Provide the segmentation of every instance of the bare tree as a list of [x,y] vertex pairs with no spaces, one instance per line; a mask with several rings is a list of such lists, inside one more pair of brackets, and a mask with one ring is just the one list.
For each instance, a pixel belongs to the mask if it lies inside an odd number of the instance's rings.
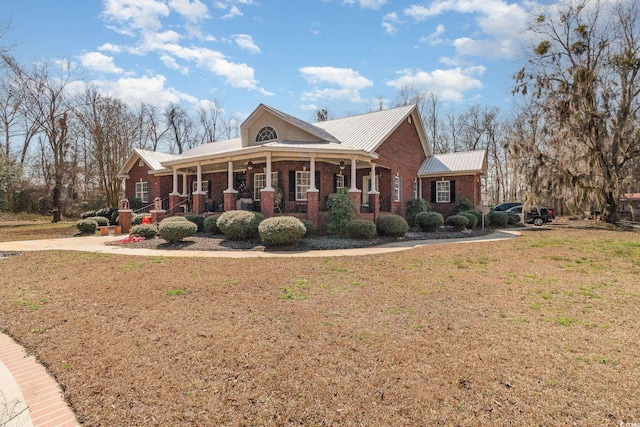
[[542,110],[546,132],[543,146],[532,150],[526,145],[531,141],[521,141],[524,145],[513,147],[517,155],[530,154],[533,168],[538,172],[536,178],[528,177],[533,196],[539,196],[545,192],[563,193],[571,190],[577,206],[587,210],[602,207],[605,220],[615,223],[622,184],[632,172],[632,167],[640,157],[640,134],[637,130],[640,113],[640,18],[638,2],[621,1],[616,3],[585,0],[562,7],[558,15],[540,14],[527,30],[541,41],[531,51],[527,65],[516,75],[514,92],[526,95],[531,93],[531,100]]
[[165,119],[168,126],[171,137],[172,145],[172,152],[176,152],[177,154],[181,154],[186,150],[195,146],[195,132],[194,123],[186,111],[177,105],[169,105],[165,110]]
[[22,67],[14,58],[2,54],[2,59],[8,70],[13,81],[19,88],[24,97],[24,101],[21,105],[22,110],[28,120],[36,124],[39,130],[45,136],[40,141],[41,158],[44,175],[49,178],[47,182],[53,201],[54,222],[60,221],[61,198],[64,184],[66,161],[70,146],[68,140],[69,121],[73,108],[65,91],[67,87],[72,81],[70,64],[66,61],[60,64],[55,76],[51,65],[46,62],[32,65],[29,69]]
[[224,126],[222,118],[222,110],[218,102],[216,100],[207,103],[206,106],[200,106],[197,111],[198,120],[202,130],[202,135],[203,139],[200,143],[209,143],[218,141],[224,133]]

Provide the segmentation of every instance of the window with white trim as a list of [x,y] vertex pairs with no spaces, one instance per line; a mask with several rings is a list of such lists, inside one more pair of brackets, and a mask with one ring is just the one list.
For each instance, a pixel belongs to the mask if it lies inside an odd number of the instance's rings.
[[401,196],[402,178],[398,176],[394,176],[393,179],[393,201],[396,202],[401,202]]
[[450,181],[436,181],[436,203],[450,203]]
[[266,127],[261,128],[258,132],[255,139],[255,142],[260,142],[273,140],[277,139],[277,133],[275,129],[273,127],[269,126],[264,126]]
[[336,190],[335,188],[336,193],[341,194],[344,192],[345,184],[345,176],[341,174],[337,174],[336,177]]
[[311,171],[296,171],[296,186],[295,201],[307,201],[307,192],[310,186],[311,178]]
[[[207,180],[203,180],[202,183],[202,191],[207,194],[209,194],[209,181]],[[192,193],[195,193],[197,190],[197,181],[193,181],[192,184]]]
[[[253,175],[254,183],[254,200],[258,202],[261,198],[260,196],[261,194],[261,190],[266,187],[266,173],[256,173]],[[273,186],[277,186],[278,178],[278,172],[272,172],[271,184],[273,188]]]
[[148,203],[149,201],[148,182],[136,182],[135,189],[135,197],[139,199],[144,203]]

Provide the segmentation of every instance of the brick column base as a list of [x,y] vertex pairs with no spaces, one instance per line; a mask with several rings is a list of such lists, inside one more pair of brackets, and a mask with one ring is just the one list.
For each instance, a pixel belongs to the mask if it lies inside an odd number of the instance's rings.
[[157,224],[161,222],[166,216],[166,210],[152,210],[150,211],[152,222]]
[[268,190],[262,189],[260,194],[261,199],[260,201],[261,211],[264,216],[268,218],[274,216],[274,198],[275,190]]
[[359,214],[361,213],[361,194],[362,194],[361,190],[349,190],[348,194],[356,210],[356,213]]
[[225,190],[224,193],[224,210],[225,212],[238,209],[237,208],[237,191],[233,190],[234,191]]
[[198,214],[203,214],[205,209],[205,200],[206,194],[202,193],[200,194],[196,192],[192,194],[193,209],[193,213]]
[[119,224],[121,227],[121,232],[127,234],[131,229],[132,225],[132,221],[133,211],[130,209],[125,209],[123,210],[119,210]]
[[181,200],[181,198],[180,194],[176,193],[177,194],[171,193],[169,196],[169,215],[175,215],[177,212],[177,208],[180,204]]
[[370,192],[368,193],[369,199],[369,204],[371,211],[373,214],[373,221],[376,222],[380,212],[380,193],[378,192]]
[[313,191],[307,191],[307,219],[312,222],[317,230],[320,224],[319,221],[319,190]]

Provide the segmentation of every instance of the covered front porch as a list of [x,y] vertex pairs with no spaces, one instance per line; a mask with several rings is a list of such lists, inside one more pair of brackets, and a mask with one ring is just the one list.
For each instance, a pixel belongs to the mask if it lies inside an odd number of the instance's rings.
[[[381,209],[380,191],[381,181],[391,180],[390,171],[376,164],[374,155],[356,150],[347,150],[341,153],[316,151],[302,152],[298,151],[258,151],[214,159],[192,159],[166,162],[162,164],[172,173],[172,190],[168,197],[168,216],[187,211],[197,214],[243,209],[261,212],[267,217],[284,214],[296,216],[320,224],[322,212],[326,212],[329,194],[339,192],[349,194],[359,214],[376,219]],[[384,182],[383,187],[392,185]]]

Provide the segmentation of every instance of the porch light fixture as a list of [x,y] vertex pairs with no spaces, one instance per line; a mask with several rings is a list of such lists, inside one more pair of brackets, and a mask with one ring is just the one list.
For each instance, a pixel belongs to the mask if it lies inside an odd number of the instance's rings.
[[251,170],[253,169],[253,164],[251,160],[249,160],[246,164],[246,169],[250,171]]
[[342,160],[340,162],[340,170],[343,171],[344,171],[345,167],[345,162],[346,161]]

